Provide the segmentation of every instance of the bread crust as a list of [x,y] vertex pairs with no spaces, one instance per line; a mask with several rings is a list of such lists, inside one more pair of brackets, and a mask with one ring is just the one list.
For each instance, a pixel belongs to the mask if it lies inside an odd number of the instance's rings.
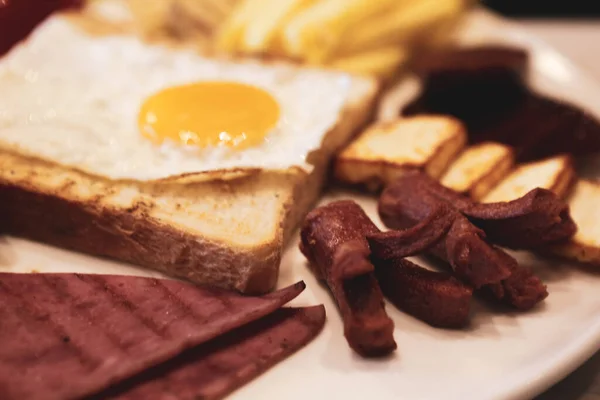
[[[0,227],[6,233],[93,255],[115,259],[158,270],[175,277],[189,280],[196,283],[236,290],[248,294],[264,294],[275,287],[285,243],[310,207],[317,199],[325,181],[328,163],[333,153],[350,140],[354,131],[366,123],[371,115],[377,87],[372,81],[368,91],[345,109],[338,124],[326,136],[326,143],[311,157],[315,167],[310,173],[298,171],[279,181],[274,197],[280,196],[278,226],[273,227],[273,233],[268,240],[257,240],[256,244],[244,246],[188,231],[177,226],[165,223],[151,214],[152,208],[161,206],[138,202],[129,207],[112,206],[99,198],[87,199],[69,195],[69,189],[78,185],[77,179],[66,181],[62,187],[50,189],[36,183],[35,175],[41,170],[46,178],[66,172],[71,176],[82,177],[87,181],[97,179],[72,169],[0,151]],[[247,180],[260,186],[263,177],[277,173],[264,171],[230,180],[206,183],[232,193]],[[13,165],[18,168],[20,177],[14,177]]]

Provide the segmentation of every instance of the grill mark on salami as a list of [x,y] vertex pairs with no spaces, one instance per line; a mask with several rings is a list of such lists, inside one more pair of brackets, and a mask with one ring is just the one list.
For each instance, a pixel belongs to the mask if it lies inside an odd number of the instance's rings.
[[[98,392],[115,383],[180,354],[184,351],[273,312],[298,295],[305,288],[302,282],[264,297],[246,297],[231,292],[201,288],[175,281],[160,282],[170,289],[172,296],[161,290],[156,279],[118,276],[94,276],[67,274],[20,274],[0,273],[0,396],[1,400],[44,399],[75,399]],[[191,314],[174,301],[175,296],[194,310]],[[151,321],[150,328],[140,320]],[[129,303],[128,307],[123,306],[123,300]],[[222,303],[218,298],[228,298]]]
[[141,314],[137,314],[138,308],[135,304],[128,300],[125,293],[120,293],[118,289],[111,287],[110,283],[98,275],[89,275],[79,278],[104,291],[105,295],[109,298],[107,300],[124,309],[131,317],[136,319],[139,321],[156,335],[162,338],[167,338],[162,329],[158,326],[150,319]]
[[298,350],[311,341],[321,330],[325,322],[325,311],[323,306],[302,308],[283,308],[263,318],[186,352],[179,356],[92,397],[88,400],[110,399],[121,400],[142,400],[159,397],[186,400],[198,399],[209,400],[220,399]]

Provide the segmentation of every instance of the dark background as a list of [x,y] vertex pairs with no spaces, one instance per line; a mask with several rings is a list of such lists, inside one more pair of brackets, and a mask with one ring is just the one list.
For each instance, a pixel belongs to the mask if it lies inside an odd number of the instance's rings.
[[482,0],[483,4],[496,11],[507,16],[534,18],[583,18],[587,19],[596,18],[600,19],[600,0],[501,0]]

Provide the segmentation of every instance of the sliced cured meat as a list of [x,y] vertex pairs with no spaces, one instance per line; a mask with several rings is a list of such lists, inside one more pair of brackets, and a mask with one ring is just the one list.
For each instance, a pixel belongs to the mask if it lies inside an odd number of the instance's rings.
[[405,259],[375,261],[376,269],[376,275],[385,296],[397,307],[401,310],[435,327],[446,328],[463,328],[468,322],[473,289],[458,280],[448,273],[427,270]]
[[188,351],[173,359],[141,374],[94,397],[94,399],[145,400],[158,398],[165,399],[192,400],[199,399],[208,400],[219,399],[268,369],[301,348],[312,340],[321,330],[325,322],[325,310],[322,305],[308,308],[283,308],[259,320],[244,326]]
[[305,287],[302,282],[262,297],[245,297],[238,294],[221,290],[200,288],[182,282],[138,277],[68,274],[13,274],[1,273],[0,279],[0,396],[3,400],[42,399],[74,399],[100,391],[113,384],[175,356],[187,349],[208,341],[233,329],[268,315],[298,295]]
[[350,347],[363,356],[369,357],[386,355],[397,348],[393,335],[394,324],[385,311],[383,296],[373,272],[374,268],[369,260],[370,248],[365,235],[380,232],[359,205],[352,201],[346,200],[333,202],[315,209],[308,214],[302,226],[300,249],[309,261],[312,269],[319,278],[327,283],[339,308],[344,324],[344,333]]

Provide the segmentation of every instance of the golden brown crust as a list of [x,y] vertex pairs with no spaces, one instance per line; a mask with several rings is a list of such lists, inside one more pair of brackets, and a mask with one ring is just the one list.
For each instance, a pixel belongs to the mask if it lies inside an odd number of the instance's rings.
[[[0,186],[0,219],[5,232],[49,244],[98,256],[112,258],[151,268],[201,284],[209,284],[238,290],[247,293],[264,293],[273,288],[277,277],[276,270],[281,256],[268,244],[253,248],[247,253],[240,252],[221,244],[208,240],[201,240],[196,236],[161,223],[148,215],[143,203],[128,209],[106,208],[92,202],[79,202],[55,195],[37,192],[29,188],[3,182]],[[203,261],[210,254],[220,257],[223,265],[239,266],[251,264],[248,275],[235,277],[214,269],[205,269]]]
[[[438,143],[426,160],[419,162],[404,160],[400,163],[390,160],[386,160],[384,155],[374,158],[365,158],[345,150],[337,156],[334,163],[334,175],[337,180],[346,184],[358,186],[374,192],[380,190],[383,186],[392,182],[408,170],[420,169],[434,177],[439,177],[456,157],[466,143],[466,134],[461,122],[451,117],[433,115],[419,116],[425,121],[428,118],[445,118],[449,124],[454,124],[457,134],[449,137]],[[403,121],[386,121],[375,124],[367,129],[386,129]]]
[[[261,185],[276,175],[275,183],[271,183],[272,195],[278,199],[277,207],[279,226],[273,226],[273,234],[263,240],[258,239],[249,245],[236,244],[224,236],[219,240],[201,230],[197,231],[163,221],[156,213],[162,206],[152,204],[154,189],[145,194],[146,202],[140,201],[122,207],[107,199],[121,188],[136,184],[124,181],[109,181],[67,168],[0,151],[0,214],[1,228],[7,233],[94,255],[112,258],[159,270],[171,275],[198,283],[218,286],[251,294],[266,293],[275,286],[285,241],[312,204],[316,201],[326,176],[327,164],[333,152],[350,140],[353,130],[364,123],[370,114],[375,93],[371,89],[349,106],[340,117],[340,122],[326,137],[327,143],[314,155],[315,169],[309,174],[299,171],[281,173],[263,172],[225,181],[194,183],[200,186],[207,185],[211,190],[235,203],[236,190]],[[57,179],[61,184],[48,183],[61,174],[70,177]],[[93,196],[74,195],[73,192],[91,192]]]

